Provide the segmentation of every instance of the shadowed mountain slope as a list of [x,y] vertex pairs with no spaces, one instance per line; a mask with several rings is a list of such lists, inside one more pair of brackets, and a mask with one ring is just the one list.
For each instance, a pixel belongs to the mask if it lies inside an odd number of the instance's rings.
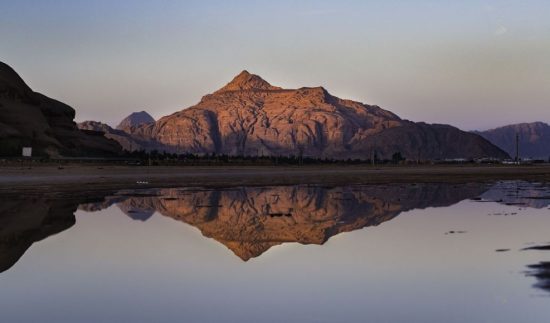
[[509,125],[485,131],[476,132],[491,142],[505,151],[512,156],[516,156],[516,134],[519,134],[519,151],[520,157],[527,158],[542,158],[546,159],[550,158],[550,125],[542,122],[534,122],[532,123],[524,123]]
[[0,155],[9,156],[20,156],[22,147],[27,146],[33,147],[33,155],[54,156],[97,156],[114,155],[120,152],[121,148],[116,141],[109,140],[99,135],[90,134],[80,131],[74,122],[75,110],[65,104],[31,90],[13,69],[0,61]]
[[141,112],[136,112],[132,113],[128,116],[122,120],[116,128],[116,129],[121,130],[125,130],[125,131],[137,126],[149,124],[155,122],[154,118],[151,115],[144,111],[139,111]]

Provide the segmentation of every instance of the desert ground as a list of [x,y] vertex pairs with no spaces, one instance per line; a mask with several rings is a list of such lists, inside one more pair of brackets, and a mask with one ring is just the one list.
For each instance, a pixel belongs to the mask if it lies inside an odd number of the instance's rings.
[[0,167],[0,194],[63,193],[139,188],[182,187],[224,187],[246,185],[260,186],[279,185],[311,184],[332,186],[354,184],[413,183],[443,182],[447,183],[490,182],[501,180],[523,180],[545,182],[550,182],[550,165],[509,166],[497,165],[447,165],[413,166],[336,166],[332,165],[312,166],[179,166],[124,166],[102,165],[65,165],[61,167],[48,165],[30,167],[10,166]]

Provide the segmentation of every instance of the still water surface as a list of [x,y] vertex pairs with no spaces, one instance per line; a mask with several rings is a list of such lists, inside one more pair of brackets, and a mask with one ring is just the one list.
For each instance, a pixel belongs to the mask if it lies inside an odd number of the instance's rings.
[[329,187],[314,186],[244,187],[221,189],[180,188],[112,192],[108,194],[83,198],[35,197],[20,200],[0,197],[0,322],[550,322],[549,272],[540,272],[545,266],[528,268],[550,260],[550,250],[522,250],[550,244],[550,186],[538,183],[500,182],[492,185],[469,184],[463,185],[421,184],[370,186]]

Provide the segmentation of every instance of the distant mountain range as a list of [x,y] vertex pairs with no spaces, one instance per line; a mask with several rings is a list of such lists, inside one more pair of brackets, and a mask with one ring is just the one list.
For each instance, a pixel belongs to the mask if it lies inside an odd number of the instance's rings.
[[259,76],[243,71],[225,86],[211,94],[205,95],[198,104],[155,121],[146,111],[134,113],[123,120],[116,129],[97,121],[85,121],[77,126],[74,122],[75,111],[69,106],[32,91],[10,66],[0,63],[0,155],[20,155],[22,146],[32,146],[38,155],[65,156],[114,155],[126,150],[155,150],[176,153],[281,156],[301,156],[317,158],[354,159],[391,159],[396,153],[408,159],[480,158],[484,157],[509,158],[508,154],[477,134],[466,132],[448,125],[417,123],[405,120],[382,108],[336,97],[321,87],[304,87],[297,89],[285,89],[271,85]]
[[[322,87],[287,89],[273,86],[258,76],[243,71],[225,86],[211,94],[205,95],[198,104],[152,122],[124,128],[128,135],[141,145],[132,144],[135,149],[144,148],[180,153],[277,156],[300,155],[318,158],[355,159],[368,159],[373,156],[390,159],[396,152],[409,159],[478,158],[483,157],[508,158],[507,154],[478,135],[462,131],[449,125],[418,123],[405,120],[382,108],[335,97]],[[107,130],[107,136],[114,139],[113,130]],[[129,144],[119,141],[128,150]]]
[[550,125],[542,122],[534,122],[532,123],[524,123],[509,125],[485,131],[481,131],[475,132],[488,140],[505,151],[511,156],[516,156],[516,134],[519,134],[519,155],[523,158],[542,158],[546,159],[550,158]]
[[77,124],[77,126],[80,130],[99,135],[115,141],[120,145],[122,150],[125,150],[130,152],[144,150],[148,151],[151,150],[159,148],[154,142],[148,140],[144,140],[130,134],[132,126],[125,126],[124,130],[114,129],[110,126],[104,123],[96,121],[85,121]]
[[115,141],[107,139],[101,135],[80,131],[73,120],[75,116],[75,110],[69,106],[39,93],[32,91],[12,68],[0,61],[0,156],[21,156],[23,146],[33,147],[33,155],[51,156],[55,157],[62,156],[97,156],[114,155],[121,152],[121,146]]

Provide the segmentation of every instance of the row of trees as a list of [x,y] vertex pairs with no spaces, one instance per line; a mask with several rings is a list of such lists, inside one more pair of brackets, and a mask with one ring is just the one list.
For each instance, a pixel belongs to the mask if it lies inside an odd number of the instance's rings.
[[182,154],[163,152],[157,150],[153,150],[149,152],[142,150],[140,151],[126,152],[126,157],[140,161],[140,164],[148,165],[163,164],[254,164],[277,165],[301,165],[324,164],[399,164],[406,160],[399,152],[394,153],[391,159],[380,159],[375,155],[373,160],[372,158],[366,159],[345,159],[345,160],[330,158],[317,158],[305,156],[232,156],[224,154],[217,154],[213,153],[200,155],[188,153]]

